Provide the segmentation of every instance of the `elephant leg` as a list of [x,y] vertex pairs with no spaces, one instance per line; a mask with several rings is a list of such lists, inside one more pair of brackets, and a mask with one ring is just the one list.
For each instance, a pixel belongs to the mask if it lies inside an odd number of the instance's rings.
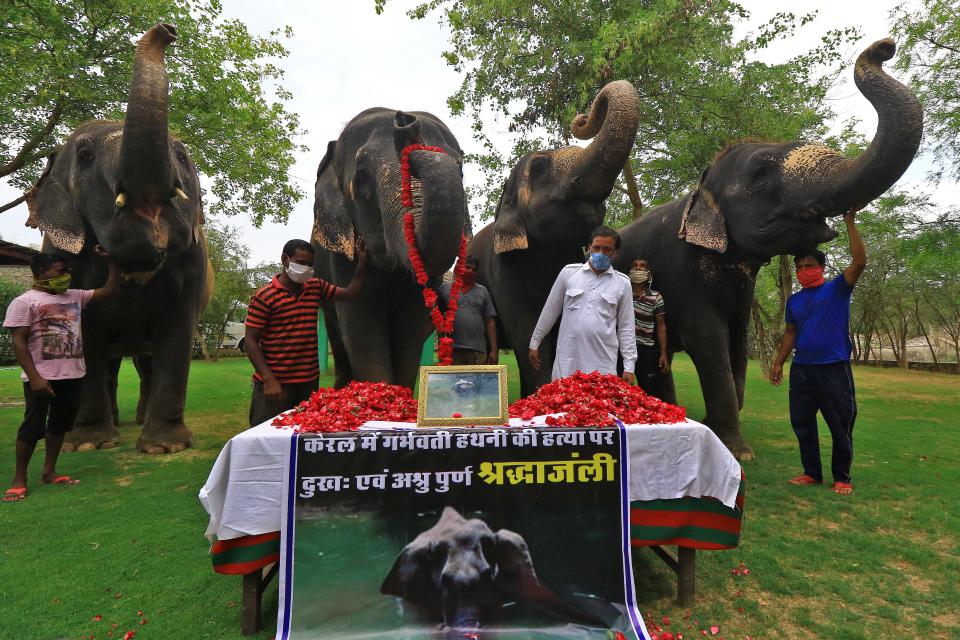
[[73,430],[66,434],[62,451],[86,451],[116,446],[119,441],[119,435],[112,411],[113,401],[110,391],[110,364],[105,352],[105,345],[99,345],[85,351],[86,374],[84,378],[81,402]]
[[673,355],[671,352],[668,357],[670,364],[670,370],[665,373],[660,374],[658,383],[660,387],[661,399],[665,402],[676,405],[677,403],[675,383],[672,369]]
[[153,351],[149,368],[149,388],[145,418],[136,449],[151,454],[174,453],[192,446],[192,435],[183,421],[192,345],[192,333],[187,325],[173,330]]
[[737,392],[728,349],[729,340],[727,336],[716,332],[709,332],[687,343],[687,350],[692,359],[697,370],[707,414],[702,421],[712,429],[728,449],[740,460],[750,460],[754,458],[754,453],[744,439],[740,430]]
[[151,377],[152,369],[152,360],[150,355],[141,355],[132,357],[134,366],[138,374],[140,382],[139,387],[139,396],[136,414],[136,421],[139,425],[143,425],[145,421],[150,394]]
[[385,311],[366,299],[345,303],[338,303],[337,312],[341,335],[351,368],[353,379],[363,381],[394,383],[392,356],[390,340],[389,320]]
[[391,332],[391,357],[395,384],[410,388],[414,388],[419,370],[424,344],[432,332],[432,326],[420,303],[416,302],[401,313],[399,318],[394,319],[390,328]]
[[735,325],[731,330],[730,353],[731,366],[737,395],[738,406],[738,410],[742,410],[744,401],[744,397],[745,383],[748,359],[747,358],[747,339],[748,335],[747,331],[748,325],[746,320],[742,321],[735,320]]
[[324,306],[323,311],[326,329],[334,359],[335,371],[335,388],[342,388],[354,379],[347,351],[341,334],[335,309]]
[[118,380],[119,372],[122,362],[122,358],[116,357],[111,357],[108,362],[108,388],[111,400],[111,410],[114,424],[119,426],[119,409],[117,399]]

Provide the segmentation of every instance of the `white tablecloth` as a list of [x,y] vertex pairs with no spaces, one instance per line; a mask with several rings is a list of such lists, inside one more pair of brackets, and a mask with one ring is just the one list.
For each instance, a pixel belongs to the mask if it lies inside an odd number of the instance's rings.
[[[200,501],[210,516],[206,536],[223,540],[278,531],[281,527],[284,474],[292,432],[288,429],[277,429],[267,422],[242,432],[226,443],[199,494]],[[630,472],[630,501],[682,498],[686,496],[716,498],[729,507],[734,507],[741,479],[741,466],[708,427],[688,419],[686,423],[670,425],[627,425]],[[401,426],[394,423],[376,423],[376,427]]]

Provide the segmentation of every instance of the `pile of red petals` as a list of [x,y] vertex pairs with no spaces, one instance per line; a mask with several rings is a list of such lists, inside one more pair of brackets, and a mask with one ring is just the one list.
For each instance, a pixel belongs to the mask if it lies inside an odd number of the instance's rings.
[[416,422],[418,404],[410,389],[397,385],[355,381],[340,389],[322,388],[312,394],[310,398],[292,411],[276,417],[272,424],[279,428],[292,426],[295,432],[332,432],[356,430],[367,421],[374,420],[397,422]]
[[750,569],[745,566],[747,565],[741,563],[731,571],[733,575],[750,575]]
[[564,413],[559,416],[547,416],[546,423],[550,426],[587,427],[592,426],[611,426],[615,423],[614,416],[626,424],[664,424],[684,422],[686,418],[685,409],[662,401],[645,393],[641,388],[631,385],[617,376],[595,372],[587,374],[578,371],[571,376],[553,381],[541,387],[535,394],[515,402],[509,408],[509,416],[529,420],[539,415]]

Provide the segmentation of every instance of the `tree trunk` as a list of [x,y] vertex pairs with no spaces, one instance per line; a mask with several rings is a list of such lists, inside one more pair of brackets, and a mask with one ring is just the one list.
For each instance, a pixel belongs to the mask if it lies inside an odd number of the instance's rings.
[[933,360],[934,364],[939,364],[939,360],[935,349],[931,342],[927,331],[921,319],[920,314],[919,301],[916,297],[914,301],[916,322],[919,328],[924,337]]
[[626,187],[627,194],[633,208],[632,220],[635,220],[641,217],[644,212],[635,176],[632,167],[632,160],[628,157],[624,165],[622,172]]
[[756,297],[753,298],[751,312],[755,328],[757,352],[761,362],[762,371],[765,377],[769,377],[771,362],[770,355],[767,346],[767,337],[763,320],[761,316],[761,309]]

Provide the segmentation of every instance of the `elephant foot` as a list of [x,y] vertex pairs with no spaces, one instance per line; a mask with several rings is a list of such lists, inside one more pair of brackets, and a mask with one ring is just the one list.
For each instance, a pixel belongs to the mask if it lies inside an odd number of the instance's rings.
[[146,422],[146,408],[138,405],[135,418],[137,424],[142,425]]
[[136,444],[138,450],[151,455],[155,455],[180,452],[192,446],[192,435],[185,425],[169,427],[154,428],[146,424]]
[[114,425],[95,427],[76,427],[66,434],[61,451],[66,452],[83,452],[101,449],[109,449],[115,447],[119,442],[119,433]]

